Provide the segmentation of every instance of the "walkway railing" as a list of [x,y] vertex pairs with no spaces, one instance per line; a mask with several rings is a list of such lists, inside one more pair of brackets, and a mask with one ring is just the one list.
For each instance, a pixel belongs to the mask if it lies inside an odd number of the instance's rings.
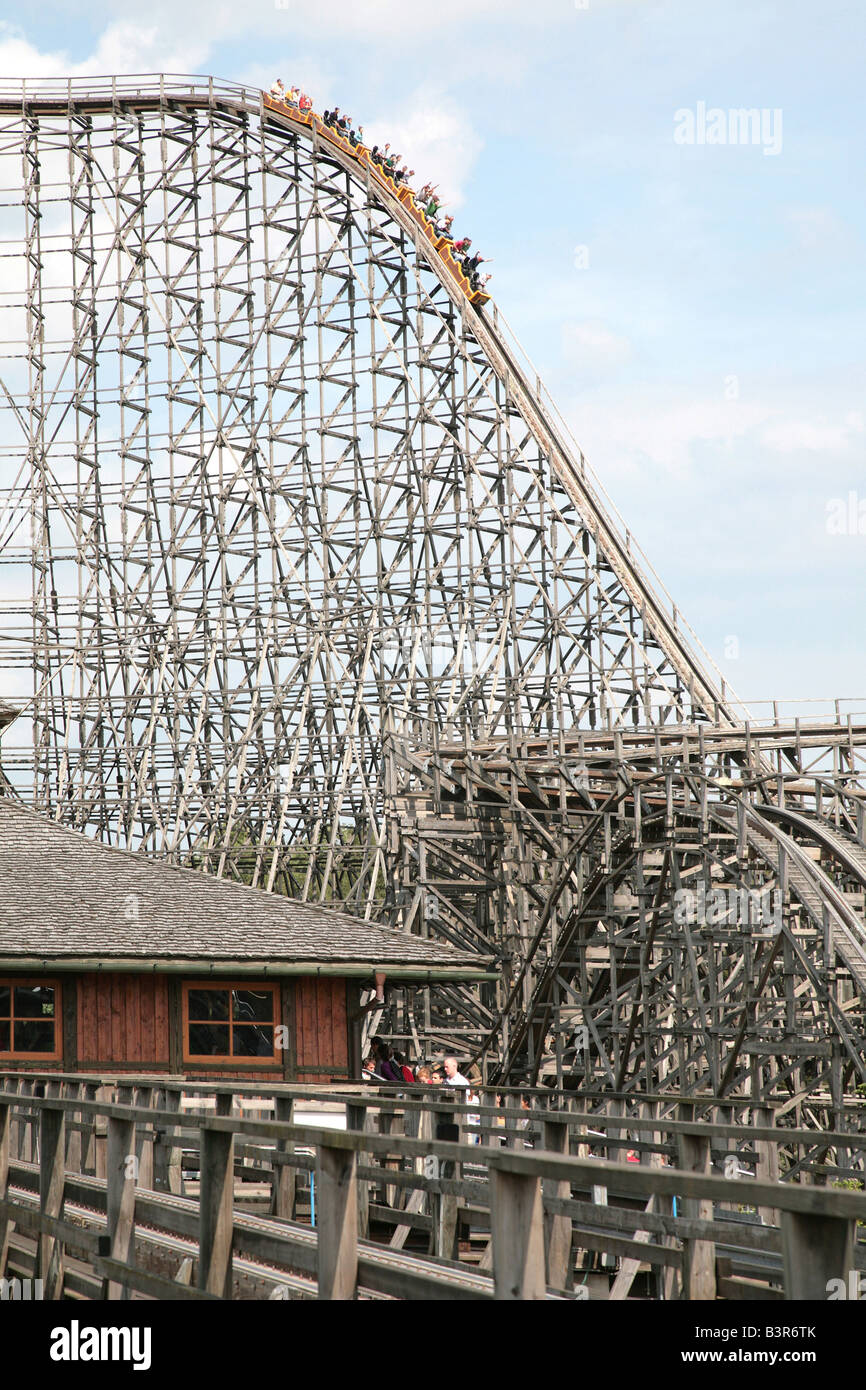
[[[459,1093],[280,1086],[188,1082],[182,1078],[13,1075],[0,1078],[0,1276],[35,1272],[48,1298],[62,1297],[65,1286],[91,1297],[231,1297],[240,1280],[252,1279],[275,1296],[520,1299],[586,1297],[591,1276],[597,1296],[624,1299],[640,1269],[653,1271],[657,1296],[827,1298],[830,1281],[866,1268],[866,1243],[856,1241],[857,1222],[866,1223],[866,1193],[814,1184],[834,1180],[861,1187],[866,1133],[778,1130],[768,1110],[753,1109],[751,1125],[696,1118],[694,1101],[681,1105],[678,1117],[606,1114],[551,1107],[468,1103]],[[297,1122],[296,1104],[315,1098],[345,1109],[344,1131]],[[197,1271],[196,1288],[155,1271],[147,1251],[166,1262]],[[460,1248],[460,1231],[482,1237],[486,1247],[473,1268]],[[250,1179],[268,1188],[268,1214],[248,1213]],[[299,1223],[301,1184],[308,1184],[313,1226]],[[428,1251],[406,1253],[409,1235],[427,1241]],[[372,1228],[392,1232],[386,1245],[369,1240]],[[604,1272],[618,1260],[619,1269],[608,1288]],[[780,1157],[790,1166],[786,1181],[779,1180]],[[248,1111],[269,1104],[274,1118]],[[721,1113],[734,1118],[741,1101]]]

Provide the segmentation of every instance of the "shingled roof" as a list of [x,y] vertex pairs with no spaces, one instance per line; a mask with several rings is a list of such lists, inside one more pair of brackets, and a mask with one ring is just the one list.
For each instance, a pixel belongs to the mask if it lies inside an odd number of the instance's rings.
[[203,963],[224,971],[277,975],[326,973],[364,976],[379,968],[392,978],[483,978],[490,962],[444,945],[389,929],[328,907],[304,903],[152,859],[146,855],[106,846],[37,814],[8,797],[0,796],[0,966],[91,968],[172,970],[185,966],[200,971]]

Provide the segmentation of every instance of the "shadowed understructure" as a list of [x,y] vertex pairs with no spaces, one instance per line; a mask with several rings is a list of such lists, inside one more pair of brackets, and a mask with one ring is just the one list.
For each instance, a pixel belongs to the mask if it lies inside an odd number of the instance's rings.
[[866,1082],[863,758],[866,723],[853,717],[751,719],[693,636],[606,496],[496,307],[469,301],[408,205],[316,119],[304,124],[255,90],[206,78],[131,78],[0,84],[1,408],[2,697],[18,714],[4,741],[5,788],[32,806],[103,841],[310,902],[322,902],[498,961],[498,980],[391,991],[385,1013],[370,1012],[369,1027],[422,1052],[451,1048],[496,1077],[584,1088],[773,1099],[807,1125],[839,1118],[846,1094]]

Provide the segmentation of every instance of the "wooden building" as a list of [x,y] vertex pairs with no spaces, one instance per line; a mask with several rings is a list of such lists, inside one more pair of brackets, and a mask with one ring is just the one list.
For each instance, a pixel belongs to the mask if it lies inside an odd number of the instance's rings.
[[97,843],[36,814],[7,796],[0,796],[0,1066],[34,1070],[163,1072],[191,1076],[327,1082],[360,1075],[360,1010],[363,991],[373,988],[376,972],[399,984],[484,978],[485,962],[451,948],[382,927],[325,906],[306,904]]

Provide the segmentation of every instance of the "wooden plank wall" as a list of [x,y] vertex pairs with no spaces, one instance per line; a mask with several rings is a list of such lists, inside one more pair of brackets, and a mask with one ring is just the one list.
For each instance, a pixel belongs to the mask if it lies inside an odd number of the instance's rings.
[[332,977],[315,978],[299,977],[295,979],[295,1010],[297,1083],[323,1083],[345,1079],[349,1074],[349,1045],[346,988],[346,980]]
[[100,972],[79,977],[77,988],[78,998],[77,1037],[78,1065],[81,1070],[103,1069],[107,1066],[133,1064],[144,1068],[167,1068],[169,1063],[169,1021],[168,982],[166,976]]

